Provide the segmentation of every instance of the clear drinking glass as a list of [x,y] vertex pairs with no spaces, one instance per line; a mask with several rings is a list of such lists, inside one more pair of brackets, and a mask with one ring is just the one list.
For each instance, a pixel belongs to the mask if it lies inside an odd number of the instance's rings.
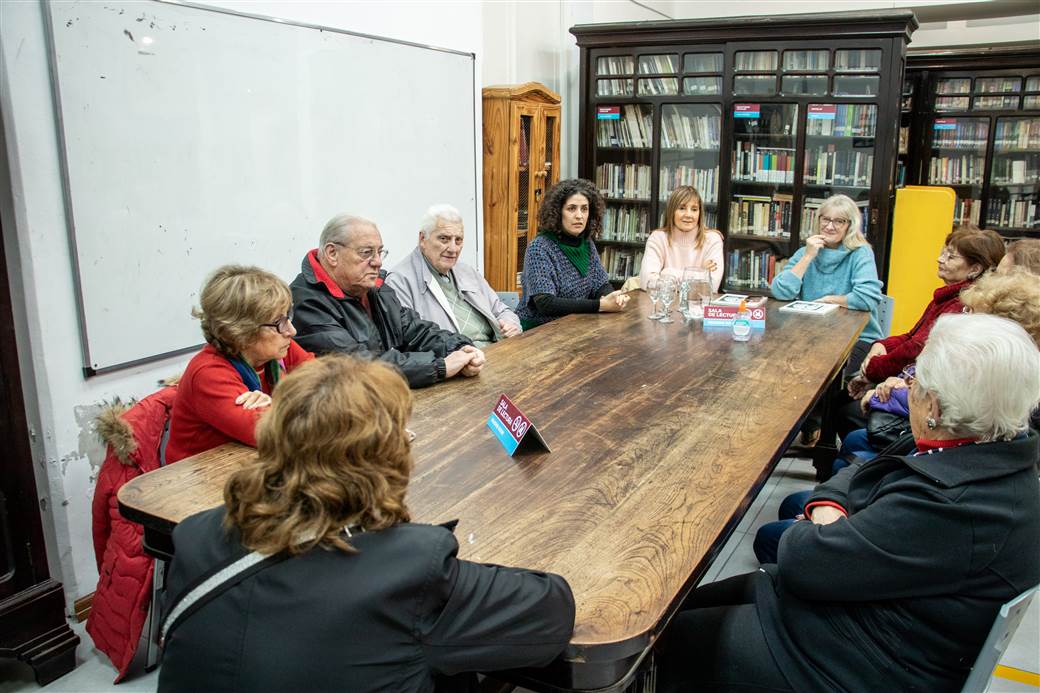
[[688,296],[688,313],[692,319],[703,319],[704,309],[711,299],[711,293],[710,272],[706,269],[691,267],[684,269],[684,276],[688,276],[690,285]]
[[650,279],[647,283],[646,289],[652,302],[653,310],[647,319],[658,320],[662,317],[657,308],[657,303],[660,299],[661,295],[661,279]]
[[660,298],[662,302],[663,311],[663,315],[658,322],[663,324],[674,323],[670,316],[671,305],[675,301],[678,284],[674,279],[669,278],[660,280]]

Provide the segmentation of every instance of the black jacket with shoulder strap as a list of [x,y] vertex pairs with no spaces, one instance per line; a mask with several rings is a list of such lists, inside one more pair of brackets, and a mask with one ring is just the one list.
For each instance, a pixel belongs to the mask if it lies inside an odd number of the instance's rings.
[[[405,523],[377,532],[356,532],[349,541],[358,551],[352,554],[318,548],[270,566],[242,581],[185,618],[166,641],[158,689],[164,693],[186,691],[367,691],[432,692],[439,677],[470,671],[487,671],[547,665],[565,649],[572,634],[575,607],[570,588],[561,576],[513,568],[477,564],[457,559],[458,543],[445,527]],[[168,576],[166,610],[189,586],[212,568],[248,553],[235,536],[228,536],[222,527],[223,507],[185,518],[173,532],[175,553]]]
[[1031,431],[1013,440],[968,445],[916,456],[882,455],[861,465],[841,470],[834,478],[818,486],[809,502],[829,502],[845,508],[849,516],[827,525],[797,522],[784,533],[779,545],[777,565],[758,581],[756,601],[766,637],[775,659],[795,690],[862,691],[959,691],[1002,605],[1040,581],[1040,489],[1037,474],[1040,445],[1037,433]]
[[471,340],[463,335],[438,328],[436,324],[422,319],[415,311],[403,307],[392,289],[381,282],[387,273],[380,271],[380,286],[369,290],[366,296],[372,312],[371,318],[358,299],[345,294],[322,269],[313,250],[302,261],[301,272],[290,285],[294,306],[293,324],[299,332],[295,340],[304,348],[318,354],[337,352],[387,361],[400,370],[412,388],[425,387],[444,380],[446,371],[444,357],[465,345],[472,344]]

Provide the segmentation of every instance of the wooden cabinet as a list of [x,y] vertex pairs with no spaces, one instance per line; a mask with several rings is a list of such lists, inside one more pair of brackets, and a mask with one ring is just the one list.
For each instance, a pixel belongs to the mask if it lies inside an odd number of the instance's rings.
[[953,223],[970,223],[995,230],[1008,238],[1040,236],[1040,52],[1034,47],[909,51],[907,59],[907,74],[903,107],[907,141],[912,143],[905,153],[908,184],[947,186],[957,193]]
[[27,663],[33,668],[37,683],[44,685],[70,671],[75,667],[75,650],[80,638],[70,629],[65,616],[65,602],[62,583],[50,578],[29,440],[29,432],[22,393],[13,323],[12,305],[3,247],[0,242],[0,340],[5,346],[0,352],[0,657],[14,657]]
[[693,185],[700,191],[706,224],[721,231],[726,243],[724,286],[730,291],[765,292],[777,270],[815,231],[820,203],[831,194],[848,194],[863,211],[866,235],[873,245],[880,276],[884,276],[894,192],[901,86],[907,42],[917,24],[911,11],[890,11],[764,16],[586,25],[571,27],[581,53],[579,175],[594,181],[608,202],[598,247],[609,276],[618,283],[639,272],[644,243],[651,230],[661,227],[667,198],[677,185]]
[[484,274],[491,286],[497,291],[518,291],[524,255],[528,242],[536,236],[539,205],[546,190],[559,180],[560,97],[541,84],[531,82],[516,86],[491,86],[483,89],[483,118]]

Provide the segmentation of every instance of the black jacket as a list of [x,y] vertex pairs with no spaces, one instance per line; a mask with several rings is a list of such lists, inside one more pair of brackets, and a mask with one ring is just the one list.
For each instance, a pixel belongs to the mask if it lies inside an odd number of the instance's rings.
[[[349,540],[359,552],[353,554],[318,548],[271,566],[247,578],[185,618],[166,640],[158,691],[353,691],[427,692],[435,689],[435,677],[476,670],[487,671],[549,664],[568,644],[574,624],[574,602],[568,583],[560,576],[512,568],[477,564],[457,559],[458,543],[445,527],[405,523],[379,532],[357,533]],[[218,507],[183,520],[173,532],[175,554],[168,574],[166,607],[197,578],[218,565],[247,553],[234,536],[227,536],[221,525],[225,510]]]
[[795,690],[844,690],[959,691],[1002,604],[1040,582],[1040,489],[1036,467],[1040,451],[1037,433],[1031,432],[1012,441],[963,446],[920,456],[880,456],[857,467],[844,468],[831,480],[818,486],[809,502],[828,501],[847,509],[848,517],[824,526],[798,521],[784,533],[779,545],[777,566],[769,566],[771,578],[759,578],[756,602],[771,651]]
[[343,293],[329,278],[316,276],[314,250],[302,262],[301,272],[290,285],[294,304],[293,324],[299,332],[295,340],[304,348],[318,354],[338,352],[387,361],[399,369],[413,388],[425,387],[444,380],[446,371],[444,361],[445,356],[473,342],[463,335],[441,329],[436,324],[422,319],[416,312],[401,305],[393,290],[385,285],[368,291],[367,298],[372,310],[371,319],[359,300]]

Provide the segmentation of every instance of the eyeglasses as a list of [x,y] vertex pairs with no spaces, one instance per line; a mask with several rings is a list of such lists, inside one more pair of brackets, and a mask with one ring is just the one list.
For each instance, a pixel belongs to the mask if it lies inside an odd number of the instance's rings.
[[833,218],[822,216],[819,219],[819,223],[821,227],[825,227],[832,224],[835,228],[841,228],[847,226],[851,222],[847,219],[841,218]]
[[334,245],[350,249],[364,262],[370,262],[377,254],[381,261],[386,259],[389,253],[388,249],[382,248],[365,247],[359,248],[355,248],[338,242],[330,241]]
[[258,326],[263,327],[269,327],[275,329],[280,334],[288,336],[292,328],[291,323],[294,313],[292,308],[290,307],[288,313],[284,316],[271,323],[263,323]]
[[952,260],[961,259],[963,256],[957,254],[952,251],[948,248],[944,248],[940,254],[939,257],[940,260]]

